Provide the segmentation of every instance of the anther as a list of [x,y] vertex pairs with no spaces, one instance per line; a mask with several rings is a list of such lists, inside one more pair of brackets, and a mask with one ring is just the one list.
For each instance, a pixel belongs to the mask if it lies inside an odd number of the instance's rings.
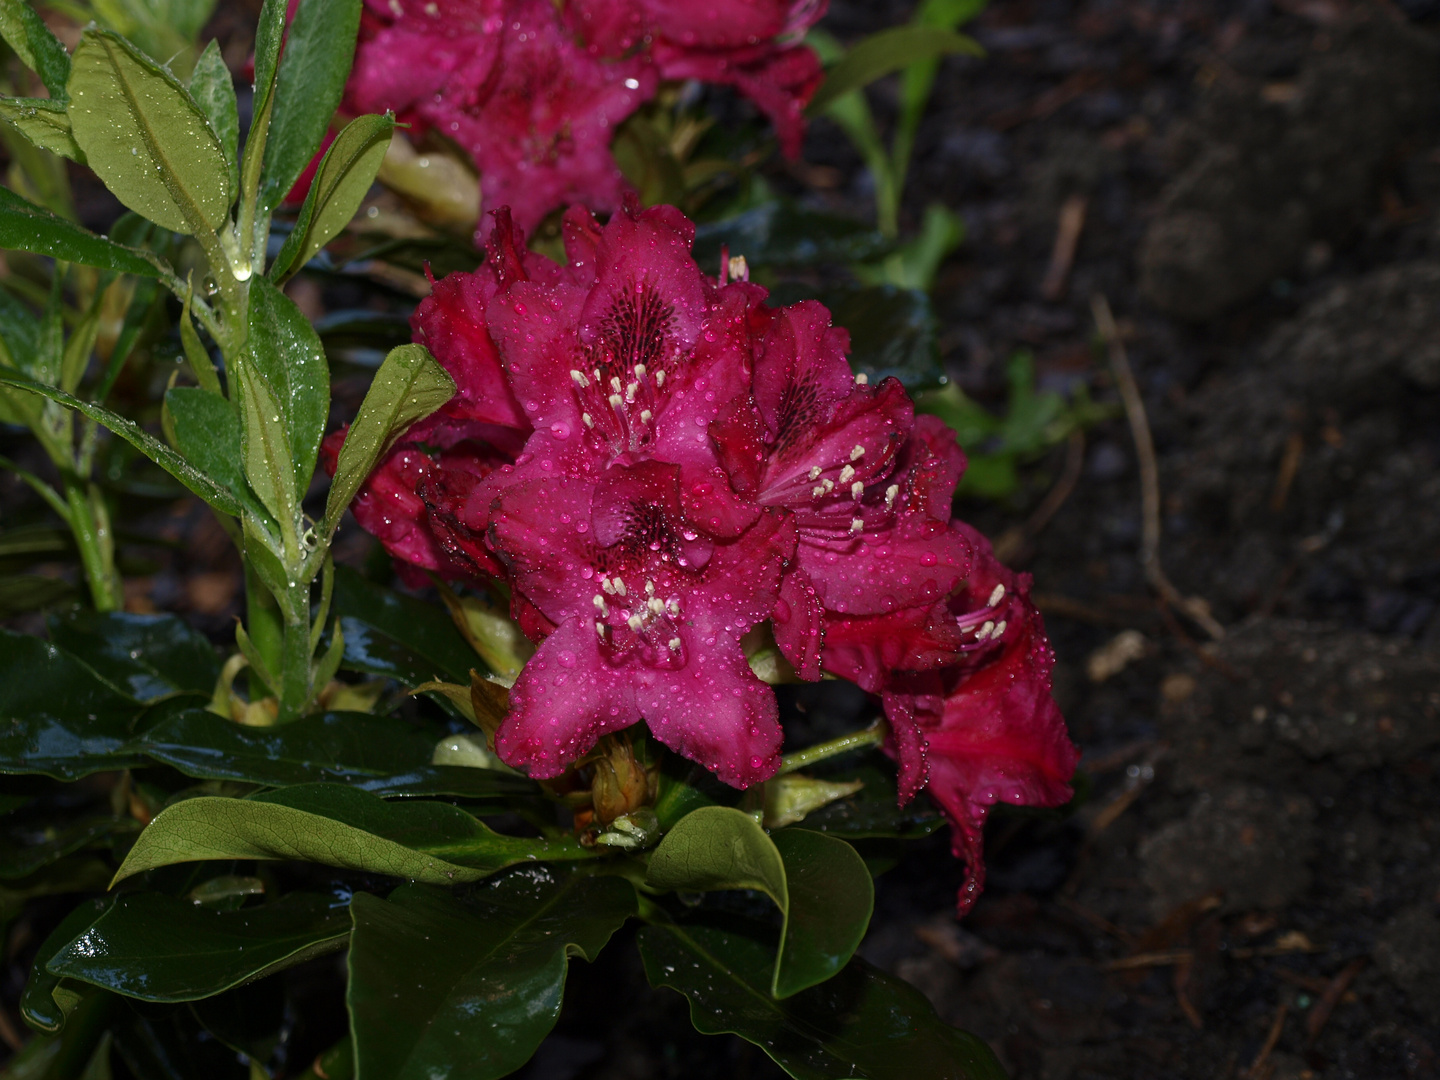
[[839,477],[839,482],[843,484],[851,481],[855,475],[855,470],[852,466],[847,464],[842,470]]
[[899,492],[899,484],[893,484],[886,489],[885,496],[885,501],[887,509],[892,509]]
[[643,621],[639,614],[632,614],[627,621],[629,628],[634,632],[638,632],[642,629]]
[[614,593],[624,598],[627,594],[626,587],[622,579],[617,575],[613,580],[614,589]]
[[851,521],[850,526],[850,532],[852,535],[860,533],[864,527],[864,522],[862,518],[858,517],[854,517]]
[[605,636],[606,630],[606,624],[598,620],[594,624],[598,635],[602,640]]
[[864,446],[858,443],[851,451],[849,456],[851,461],[855,461],[864,456],[865,452]]
[[590,385],[588,380],[583,373],[578,370],[572,369],[570,375],[573,381],[582,389],[586,388]]
[[679,652],[682,644],[680,638],[676,637],[669,640],[668,647],[671,651]]
[[982,625],[976,633],[976,641],[985,641],[995,629],[995,622],[987,620]]
[[1004,620],[1002,620],[996,624],[993,634],[993,639],[998,640],[1004,633],[1008,623]]
[[633,371],[637,379],[643,379],[647,373],[647,366],[643,363],[638,363],[634,366]]
[[657,387],[663,387],[666,376],[664,369],[662,368],[656,372],[655,377]]
[[599,369],[597,368],[593,370],[594,381],[597,383],[603,382],[602,377]]
[[680,615],[680,604],[677,598],[670,598],[666,603],[666,610],[672,617]]
[[859,385],[868,385],[868,375],[862,372],[855,375],[855,382]]
[[813,467],[809,470],[808,477],[811,481],[817,480],[820,476],[823,469],[818,465]]
[[604,597],[600,594],[595,594],[592,599],[593,604],[602,616],[607,615],[608,611]]
[[625,393],[626,401],[629,402],[634,402],[636,392],[638,389],[638,382],[630,382],[626,387]]
[[995,607],[1005,595],[1006,590],[1004,584],[997,584],[987,600],[987,607]]
[[617,393],[609,395],[608,401],[612,408],[618,410],[622,409],[624,403],[622,397]]
[[826,489],[823,484],[815,486],[812,490],[812,497],[816,498],[820,498],[826,493]]
[[621,380],[617,377],[612,376],[610,380],[610,385],[613,392],[619,393],[621,389]]
[[608,594],[614,595],[616,591],[615,586],[609,578],[602,576],[601,581],[601,585],[604,592]]
[[852,498],[857,501],[861,499],[864,489],[864,484],[859,481],[855,481],[851,486],[850,491]]
[[645,591],[647,596],[654,596],[655,592],[655,588],[653,580],[647,579],[645,583]]
[[639,415],[640,423],[649,423],[653,417],[653,413],[648,409],[643,409]]
[[665,608],[664,602],[657,597],[651,597],[647,602],[647,606],[650,611],[656,615],[660,615],[664,612]]

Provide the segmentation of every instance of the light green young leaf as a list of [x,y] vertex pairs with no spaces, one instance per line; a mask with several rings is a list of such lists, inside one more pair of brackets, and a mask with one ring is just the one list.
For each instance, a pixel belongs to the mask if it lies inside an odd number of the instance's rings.
[[277,75],[258,203],[266,212],[280,202],[318,150],[343,93],[352,64],[362,4],[361,0],[301,0],[289,28]]
[[245,475],[251,489],[278,524],[288,543],[293,547],[298,500],[294,483],[294,469],[279,397],[264,376],[249,362],[238,360],[234,367],[232,378],[237,385],[242,417],[241,435],[242,453]]
[[293,472],[293,484],[297,504],[310,484],[329,409],[329,370],[318,335],[301,310],[268,279],[258,278],[251,282],[247,365],[260,373],[275,396],[280,422],[289,439],[289,459]]
[[932,26],[908,25],[880,31],[866,38],[849,50],[841,60],[828,70],[825,81],[810,102],[806,112],[816,116],[831,103],[848,92],[862,88],[877,79],[899,70],[916,61],[956,53],[983,56],[983,50],[972,38]]
[[75,140],[107,187],[129,208],[172,231],[195,235],[216,230],[225,222],[234,195],[225,154],[207,118],[173,76],[116,34],[88,28],[74,56],[69,84],[71,122]]
[[317,172],[294,228],[269,271],[269,277],[281,283],[302,267],[349,223],[373,183],[383,161],[395,126],[393,114],[362,116],[348,124],[327,151]]
[[133,422],[103,407],[82,401],[54,387],[47,386],[7,369],[0,368],[0,386],[10,387],[36,394],[74,410],[112,431],[178,480],[191,491],[222,512],[238,517],[242,509],[229,491],[198,469],[179,454],[146,432]]
[[86,163],[85,156],[74,139],[66,105],[48,99],[38,98],[0,98],[0,118],[10,123],[27,139],[36,146],[82,164]]
[[210,859],[304,860],[342,868],[379,873],[431,884],[446,885],[478,880],[512,864],[552,859],[587,859],[591,853],[570,839],[552,841],[515,838],[498,834],[458,808],[444,803],[390,802],[340,784],[303,784],[247,799],[196,797],[169,806],[156,816],[141,834],[116,875],[116,881],[159,866]]
[[455,393],[455,382],[422,345],[405,345],[392,350],[380,367],[340,450],[336,471],[327,500],[325,520],[326,535],[332,535],[345,509],[379,459],[406,429],[444,405]]
[[214,365],[204,347],[193,324],[191,313],[194,295],[193,286],[187,289],[182,309],[180,324],[180,335],[184,352],[194,375],[201,388],[216,395],[221,395],[221,387]]
[[190,95],[208,119],[225,155],[229,170],[231,191],[238,190],[239,182],[238,147],[239,125],[237,100],[231,75],[222,55],[217,41],[212,40],[199,58],[189,84]]
[[63,105],[66,100],[66,86],[70,72],[70,58],[63,45],[53,34],[27,0],[0,0],[0,33],[26,66],[37,73],[53,100]]
[[50,256],[64,261],[153,278],[166,276],[164,264],[153,254],[113,242],[29,202],[5,188],[0,188],[0,249],[23,251]]

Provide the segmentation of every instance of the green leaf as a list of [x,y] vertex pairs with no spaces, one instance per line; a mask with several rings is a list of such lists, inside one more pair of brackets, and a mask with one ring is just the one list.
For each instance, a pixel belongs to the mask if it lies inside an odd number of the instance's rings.
[[237,99],[232,78],[217,41],[212,40],[199,57],[189,84],[189,94],[207,119],[224,153],[229,173],[231,192],[239,189],[238,149],[239,124]]
[[732,806],[739,802],[742,793],[720,781],[706,769],[676,755],[666,754],[662,759],[657,796],[654,808],[661,828],[667,831],[692,811],[704,806]]
[[34,355],[39,348],[40,322],[33,312],[6,289],[0,288],[0,347],[0,365],[19,368],[24,359]]
[[69,912],[46,938],[37,953],[30,977],[21,995],[20,1010],[26,1023],[39,1031],[53,1033],[61,1031],[76,1000],[73,992],[55,993],[62,979],[46,970],[45,964],[114,903],[115,897],[109,896],[82,902]]
[[393,114],[361,116],[348,124],[325,153],[293,229],[269,271],[269,276],[279,283],[302,267],[349,223],[374,182],[386,153],[395,125]]
[[7,189],[0,188],[0,248],[50,256],[64,261],[148,277],[163,277],[165,272],[159,260],[150,253],[112,242],[25,200]]
[[694,253],[696,260],[708,270],[717,269],[723,247],[732,256],[744,256],[752,268],[787,266],[814,266],[867,261],[887,253],[894,245],[870,226],[852,219],[805,209],[786,202],[775,201],[763,204],[733,217],[699,225],[696,230]]
[[210,695],[219,676],[220,664],[214,648],[205,637],[174,615],[151,615],[79,610],[52,618],[47,624],[52,642],[79,657],[95,671],[138,701],[148,702],[182,692]]
[[269,104],[273,92],[280,50],[285,36],[287,0],[264,0],[257,25],[254,56],[254,97],[252,115],[259,118]]
[[0,117],[11,124],[34,145],[82,164],[86,163],[85,155],[74,139],[66,105],[49,99],[37,98],[0,98]]
[[51,974],[92,984],[126,996],[152,1002],[183,1002],[207,997],[294,965],[312,957],[343,948],[351,934],[348,912],[333,896],[293,893],[269,904],[232,911],[214,911],[188,900],[153,892],[141,892],[122,897],[54,955],[45,966]]
[[918,796],[903,808],[898,807],[894,769],[870,765],[847,765],[839,763],[834,767],[811,770],[815,776],[832,781],[860,780],[864,786],[854,794],[808,814],[804,821],[805,828],[847,839],[889,838],[920,839],[933,833],[945,824],[945,820],[925,795]]
[[301,498],[310,485],[329,409],[329,370],[318,335],[299,308],[270,281],[259,277],[251,283],[247,354],[254,369],[259,372],[275,395],[283,428],[288,434],[290,459],[294,472],[294,489]]
[[265,510],[246,481],[243,469],[241,419],[233,404],[219,394],[197,387],[174,387],[166,391],[165,401],[172,417],[176,448],[195,468],[209,477],[229,493],[237,505],[264,520]]
[[797,1080],[863,1077],[879,1080],[1004,1080],[1005,1074],[984,1041],[944,1024],[921,992],[856,957],[835,978],[780,1002],[768,995],[770,950],[760,933],[738,927],[657,925],[640,930],[639,945],[647,976],[653,986],[667,986],[689,997],[692,1024],[705,1034],[734,1033],[756,1044]]
[[849,50],[842,59],[827,71],[826,79],[809,103],[807,113],[813,116],[824,110],[827,105],[849,92],[862,88],[877,79],[901,69],[916,61],[958,53],[981,57],[985,53],[972,38],[933,26],[908,25],[883,30],[867,37]]
[[173,450],[146,432],[133,422],[99,405],[82,401],[57,389],[0,369],[0,386],[11,386],[34,393],[75,410],[105,427],[133,446],[148,458],[178,480],[191,491],[222,512],[238,517],[242,510],[231,493],[195,467]]
[[405,345],[392,350],[381,365],[343,442],[326,507],[326,535],[332,535],[345,509],[379,460],[406,429],[444,405],[455,394],[455,382],[422,345]]
[[237,384],[243,420],[241,446],[246,481],[268,513],[278,524],[289,548],[295,550],[297,510],[304,489],[297,490],[291,447],[280,396],[265,376],[245,359],[234,364],[233,377]]
[[57,810],[53,807],[41,807],[34,811],[21,812],[7,817],[0,832],[0,879],[9,880],[23,878],[117,831],[124,831],[134,825],[133,819],[104,815],[89,814],[68,820],[55,821]]
[[787,829],[768,837],[751,816],[737,809],[717,806],[698,809],[680,820],[651,855],[645,883],[657,889],[689,891],[752,889],[766,893],[780,908],[784,919],[780,950],[772,970],[771,992],[779,999],[829,979],[844,966],[865,934],[873,903],[873,884],[863,861],[847,843],[809,830]]
[[515,863],[588,857],[591,853],[570,839],[550,841],[515,838],[497,834],[460,809],[443,803],[389,803],[354,788],[331,784],[307,784],[241,800],[202,796],[179,802],[161,811],[140,835],[117,874],[117,881],[143,871],[179,862],[219,859],[305,860],[343,868],[390,875],[433,884],[451,884],[477,880]]
[[144,761],[125,751],[132,723],[141,710],[140,704],[118,692],[69,653],[35,637],[0,629],[0,773],[43,774],[59,779],[73,779],[98,770],[126,768]]
[[301,0],[289,28],[277,74],[272,117],[265,151],[259,203],[265,209],[273,208],[287,193],[318,150],[340,100],[351,69],[362,6],[361,0]]
[[66,100],[66,90],[71,64],[69,55],[62,44],[48,28],[36,10],[25,0],[0,0],[0,33],[26,66],[38,74],[52,98],[63,106]]
[[410,689],[437,678],[469,685],[469,672],[479,660],[446,613],[439,607],[372,584],[348,567],[336,566],[333,611],[340,617],[345,640],[345,667],[350,670],[393,678]]
[[428,1080],[462,1067],[466,1080],[490,1080],[510,1074],[529,1059],[559,1017],[569,956],[578,955],[592,962],[612,935],[636,909],[635,889],[621,878],[577,876],[540,867],[513,872],[461,896],[422,885],[402,885],[386,901],[361,892],[352,899],[353,931],[347,999],[355,1041],[359,1075],[398,1080]]
[[88,28],[74,54],[69,86],[71,100],[69,113],[76,142],[85,153],[90,166],[124,205],[169,230],[195,235],[217,230],[226,220],[234,195],[224,151],[207,118],[173,76],[116,34]]
[[[136,741],[135,748],[193,778],[219,780],[234,780],[276,787],[331,780],[362,788],[387,790],[391,784],[414,785],[420,772],[428,770],[437,736],[435,728],[423,728],[398,718],[362,713],[335,712],[311,715],[283,725],[265,728],[241,726],[204,709],[184,711],[149,729]],[[470,784],[472,798],[533,793],[533,786],[522,778],[497,771],[476,770],[484,781]]]

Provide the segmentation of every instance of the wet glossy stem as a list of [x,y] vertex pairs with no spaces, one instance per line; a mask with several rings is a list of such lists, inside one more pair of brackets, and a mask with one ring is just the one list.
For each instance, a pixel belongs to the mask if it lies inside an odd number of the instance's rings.
[[311,661],[309,581],[291,586],[288,606],[292,614],[287,614],[283,627],[282,653],[279,676],[280,685],[279,719],[283,722],[303,715],[313,695]]
[[114,568],[113,538],[98,492],[88,491],[84,479],[67,472],[64,478],[65,493],[72,530],[95,607],[100,612],[118,611],[123,605],[123,592]]
[[867,728],[840,736],[836,738],[784,756],[777,776],[808,767],[833,757],[859,749],[882,744],[888,733],[888,729],[884,721],[878,721]]

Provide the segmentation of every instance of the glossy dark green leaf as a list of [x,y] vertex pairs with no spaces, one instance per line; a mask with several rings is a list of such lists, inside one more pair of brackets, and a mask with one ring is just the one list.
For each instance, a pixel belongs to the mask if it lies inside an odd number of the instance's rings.
[[138,838],[117,875],[117,880],[160,866],[209,859],[269,859],[302,860],[438,884],[475,881],[511,864],[551,859],[583,859],[592,854],[569,838],[551,841],[514,838],[495,833],[463,811],[444,803],[385,801],[354,788],[332,784],[308,784],[241,800],[202,796],[179,802],[161,811]]
[[340,100],[352,64],[362,4],[360,0],[301,0],[289,27],[276,78],[272,117],[265,151],[259,204],[268,210],[280,202],[318,150]]
[[132,723],[142,706],[113,688],[72,655],[36,637],[0,629],[0,773],[41,774],[69,780],[98,770],[125,768],[143,761],[126,750]]
[[363,115],[350,122],[336,138],[323,157],[295,225],[268,273],[273,280],[283,281],[301,268],[350,222],[374,182],[386,153],[395,125],[394,116]]
[[740,801],[741,793],[717,779],[705,768],[673,754],[666,754],[662,759],[657,796],[654,808],[660,827],[664,830],[669,830],[690,812],[704,806],[734,806]]
[[804,818],[804,828],[847,839],[886,838],[919,839],[929,835],[944,825],[946,821],[926,795],[920,795],[904,808],[898,806],[893,768],[870,764],[849,764],[840,760],[829,768],[821,767],[810,771],[818,778],[834,781],[861,780],[864,785],[859,791],[809,814]]
[[377,372],[341,448],[326,507],[327,534],[333,533],[344,511],[379,459],[404,431],[446,403],[455,394],[455,382],[422,345],[399,346],[391,351]]
[[180,692],[211,695],[220,671],[220,660],[206,637],[175,616],[79,610],[51,618],[48,624],[51,641],[80,658],[102,676],[140,702],[148,702]]
[[148,277],[160,277],[164,273],[154,255],[113,242],[28,201],[6,189],[0,187],[0,248],[50,256],[61,260]]
[[443,608],[372,584],[347,567],[337,566],[332,612],[340,618],[346,645],[343,666],[350,670],[390,677],[411,688],[438,679],[469,684],[469,671],[479,665],[479,658],[465,641]]
[[226,221],[234,192],[224,151],[207,118],[173,76],[116,34],[88,28],[74,54],[68,87],[70,96],[69,115],[76,142],[85,153],[88,164],[125,206],[169,230],[197,235],[216,230]]
[[187,461],[230,493],[236,503],[257,516],[266,512],[246,482],[243,465],[240,415],[232,404],[219,394],[197,387],[173,387],[166,392],[165,399],[172,418],[176,447]]
[[856,957],[833,979],[781,1001],[769,996],[770,950],[762,932],[737,926],[657,925],[640,930],[639,943],[649,982],[679,991],[689,999],[692,1024],[705,1034],[734,1033],[759,1046],[796,1080],[862,1077],[879,1080],[1006,1080],[1005,1074],[984,1041],[944,1024],[921,992]]
[[636,909],[635,889],[621,878],[571,875],[539,867],[514,871],[463,896],[421,885],[404,885],[385,900],[357,893],[351,906],[355,924],[347,998],[356,1045],[358,1074],[397,1080],[429,1080],[461,1069],[467,1080],[490,1080],[510,1074],[529,1059],[559,1016],[569,956],[578,955],[592,961],[613,934]]
[[238,151],[239,128],[238,105],[232,77],[222,55],[217,41],[212,40],[199,57],[189,84],[190,95],[207,119],[224,153],[229,172],[231,190],[238,190],[239,182]]
[[74,992],[62,992],[58,999],[54,992],[61,983],[61,978],[50,973],[44,965],[114,903],[116,896],[107,896],[81,902],[66,915],[41,944],[20,1001],[20,1011],[26,1023],[37,1030],[50,1033],[59,1032],[65,1025],[69,1009],[75,1002]]
[[37,73],[52,98],[63,105],[66,98],[66,86],[70,72],[70,57],[63,45],[48,28],[39,14],[27,0],[0,0],[0,33],[26,66]]
[[0,288],[0,340],[11,366],[19,367],[26,357],[32,356],[39,349],[40,327],[39,319],[29,308],[6,289]]
[[113,1034],[115,1053],[136,1080],[256,1080],[250,1066],[222,1042],[210,1036],[199,1023],[188,1005],[157,1005],[105,995],[117,1005],[110,1029]]
[[781,910],[783,921],[780,949],[774,962],[770,990],[779,999],[829,979],[844,966],[865,934],[873,904],[873,883],[863,861],[847,843],[809,830],[784,829],[769,837],[752,816],[733,808],[705,807],[688,815],[667,833],[650,858],[645,882],[653,888],[686,891],[752,889],[766,893]]
[[329,409],[329,371],[320,341],[310,323],[297,306],[267,279],[256,278],[251,284],[247,354],[252,365],[263,377],[277,399],[281,423],[288,436],[296,490],[302,496],[310,484]]
[[533,797],[541,794],[533,782],[519,775],[491,769],[452,765],[431,765],[385,776],[358,781],[353,785],[371,793],[388,798],[419,797],[444,797],[486,801]]
[[916,61],[957,53],[983,57],[983,49],[971,38],[939,27],[908,25],[883,30],[869,36],[850,49],[841,60],[827,71],[825,80],[808,105],[807,112],[815,116],[832,102],[849,92],[863,87],[877,79],[901,69]]
[[856,220],[806,209],[787,203],[777,201],[764,204],[730,218],[697,226],[694,252],[696,259],[707,272],[718,272],[722,250],[728,251],[729,256],[744,256],[751,267],[762,268],[785,266],[821,266],[866,261],[886,253],[894,244],[870,226]]
[[82,164],[86,161],[84,154],[74,139],[67,108],[64,104],[44,98],[0,98],[0,118],[11,124],[34,145]]
[[204,998],[344,946],[350,935],[349,911],[332,896],[291,892],[275,902],[234,911],[215,911],[183,899],[152,892],[138,892],[123,897],[47,961],[47,970],[53,975],[90,983],[129,997],[156,1002],[180,1002]]
[[286,724],[270,727],[247,727],[203,709],[191,709],[147,729],[135,744],[136,749],[195,778],[240,781],[275,787],[328,780],[360,785],[428,766],[438,734],[397,718],[354,712],[314,714]]
[[8,386],[34,393],[75,410],[98,423],[129,443],[194,493],[216,508],[233,516],[239,516],[242,510],[230,492],[196,468],[180,455],[129,420],[101,406],[83,401],[69,394],[0,368],[0,386]]
[[132,830],[136,824],[133,819],[116,817],[109,814],[88,814],[68,819],[60,817],[54,809],[45,809],[41,812],[27,811],[7,816],[0,826],[0,881],[23,878],[117,831]]

